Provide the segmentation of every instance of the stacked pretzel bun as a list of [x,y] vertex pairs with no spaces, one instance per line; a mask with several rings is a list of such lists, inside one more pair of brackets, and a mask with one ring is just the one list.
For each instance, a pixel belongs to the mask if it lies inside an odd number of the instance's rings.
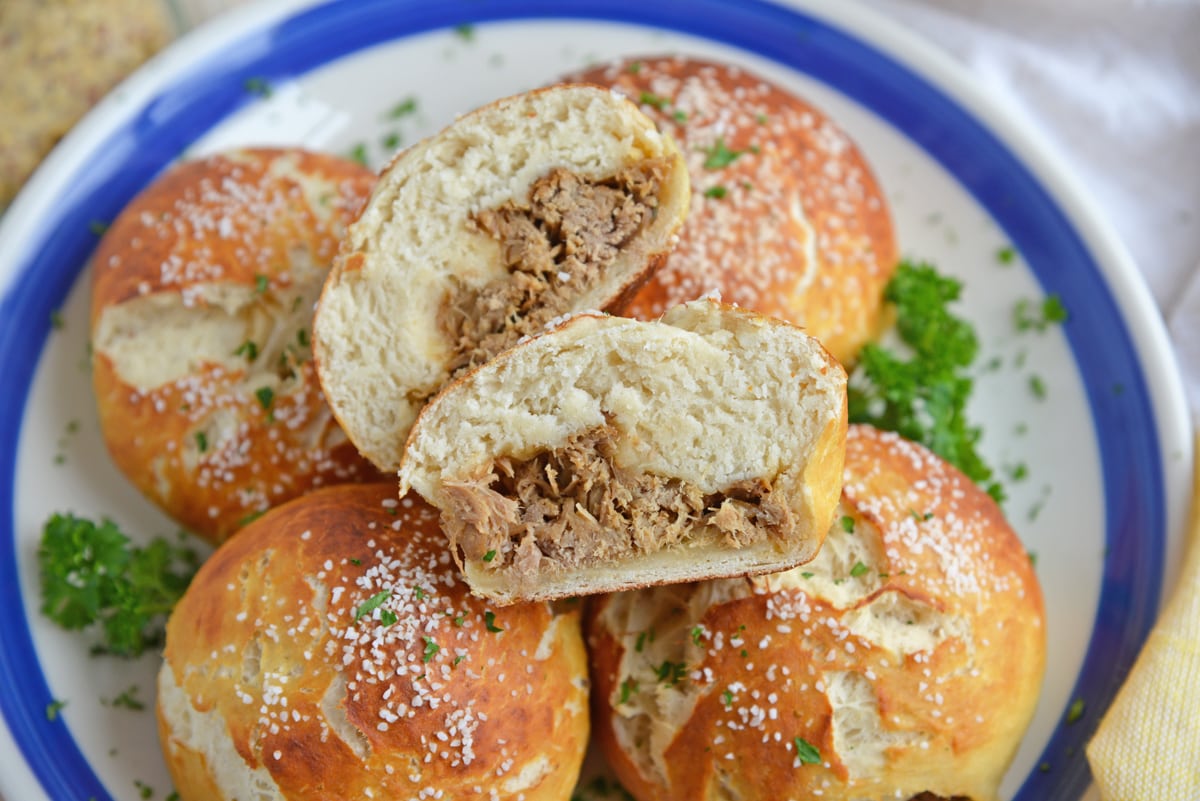
[[596,739],[626,788],[641,800],[830,798],[834,799],[964,799],[992,801],[1036,705],[1044,666],[1045,633],[1042,597],[1025,549],[992,499],[956,469],[921,446],[870,427],[852,426],[847,441],[844,492],[837,519],[816,559],[799,568],[765,577],[657,587],[604,597],[591,606],[588,623]]
[[303,150],[258,148],[236,151],[187,162],[169,169],[129,204],[107,230],[94,256],[91,316],[94,387],[104,439],[115,463],[137,488],[183,526],[213,543],[222,542],[255,515],[318,486],[379,477],[342,433],[324,401],[311,358],[312,310],[344,231],[374,184],[374,176],[355,162]]
[[408,430],[424,403],[455,375],[478,365],[565,313],[618,308],[661,262],[686,214],[689,196],[686,170],[677,147],[633,104],[603,89],[581,86],[563,86],[502,99],[462,117],[440,133],[402,152],[386,169],[359,219],[350,227],[321,298],[316,318],[316,353],[321,382],[336,415],[361,452],[382,470],[398,469]]
[[269,512],[216,551],[200,570],[169,621],[157,706],[161,743],[178,792],[187,801],[465,798],[470,797],[561,801],[570,795],[583,757],[588,732],[587,669],[577,606],[560,610],[539,602],[495,611],[469,594],[444,547],[435,512],[415,498],[396,499],[394,483],[344,486],[315,491]]
[[898,261],[891,220],[884,194],[861,151],[842,129],[821,110],[745,68],[683,56],[629,58],[569,75],[566,79],[607,86],[631,98],[685,153],[692,190],[691,212],[667,261],[633,300],[627,313],[643,319],[653,319],[672,306],[716,289],[725,300],[802,326],[844,364],[852,364],[860,347],[877,336],[886,321],[882,292]]

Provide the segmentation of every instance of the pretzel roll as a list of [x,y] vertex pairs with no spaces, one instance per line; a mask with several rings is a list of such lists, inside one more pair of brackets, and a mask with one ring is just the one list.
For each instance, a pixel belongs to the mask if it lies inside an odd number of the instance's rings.
[[814,798],[848,801],[895,799],[993,801],[1033,713],[1041,685],[1045,655],[1043,599],[1026,551],[992,499],[957,470],[921,446],[868,427],[850,426],[841,509],[817,558],[800,568],[765,577],[659,587],[607,596],[592,604],[588,623],[596,739],[626,788],[638,799],[749,801]]
[[356,801],[360,799],[491,798],[503,801],[565,801],[577,779],[588,736],[587,669],[577,604],[556,609],[542,602],[495,611],[471,596],[445,550],[435,512],[414,497],[396,501],[394,484],[340,486],[318,490],[269,512],[215,552],[203,566],[168,621],[164,662],[159,674],[157,713],[162,747],[178,793],[186,801]]
[[674,308],[658,322],[582,314],[513,348],[448,386],[426,406],[413,428],[399,473],[402,492],[410,485],[443,511],[443,528],[473,590],[502,604],[524,599],[565,597],[654,584],[777,571],[810,560],[820,546],[840,493],[846,423],[845,373],[817,341],[790,324],[706,299]]
[[852,364],[860,347],[879,333],[885,323],[882,292],[898,260],[886,198],[865,159],[850,137],[820,109],[746,69],[685,56],[628,58],[567,76],[566,80],[590,82],[618,90],[638,104],[680,147],[686,156],[692,191],[691,209],[680,235],[679,245],[633,301],[627,313],[647,320],[670,307],[716,289],[723,299],[801,325],[845,364]]
[[402,152],[385,171],[361,218],[351,226],[321,298],[316,318],[316,356],[321,380],[332,407],[350,437],[381,470],[397,469],[407,433],[422,405],[454,375],[482,363],[562,313],[620,306],[661,262],[685,216],[688,199],[687,173],[678,150],[636,106],[614,93],[594,87],[562,86],[502,99],[462,117],[440,133]]
[[254,515],[318,486],[379,476],[342,434],[323,399],[311,358],[312,309],[343,232],[369,192],[375,178],[361,166],[340,158],[297,150],[245,149],[183,163],[165,172],[130,203],[106,232],[94,257],[92,307],[93,380],[104,438],[115,462],[136,487],[183,526],[218,544]]

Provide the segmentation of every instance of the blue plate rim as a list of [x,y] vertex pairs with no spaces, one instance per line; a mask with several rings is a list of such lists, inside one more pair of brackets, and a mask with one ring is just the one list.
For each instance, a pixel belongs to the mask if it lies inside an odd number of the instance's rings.
[[[35,202],[52,200],[54,176],[73,173],[87,160],[104,176],[127,155],[140,127],[164,137],[162,120],[178,121],[181,103],[205,92],[199,83],[224,87],[204,126],[185,114],[182,122],[192,139],[247,100],[237,96],[236,75],[298,75],[329,62],[352,39],[348,54],[377,43],[466,22],[531,19],[591,19],[663,27],[740,47],[824,81],[895,125],[946,167],[989,210],[1024,254],[1046,291],[1054,291],[1067,280],[1021,227],[1030,223],[992,186],[962,180],[963,158],[978,156],[981,141],[1029,185],[1021,199],[1069,234],[1060,246],[1080,255],[1101,290],[1097,301],[1067,323],[1064,330],[1084,379],[1096,429],[1127,419],[1145,420],[1157,435],[1139,444],[1098,437],[1103,463],[1109,550],[1096,625],[1074,696],[1111,699],[1157,612],[1165,555],[1183,521],[1177,500],[1181,470],[1171,471],[1158,444],[1185,430],[1186,406],[1162,325],[1131,260],[1077,187],[1053,163],[1037,136],[996,118],[1003,110],[990,104],[926,45],[863,7],[811,0],[788,8],[754,0],[670,0],[655,4],[618,0],[560,3],[547,0],[508,0],[483,5],[466,0],[432,4],[405,2],[403,15],[387,0],[307,6],[284,2],[242,12],[194,33],[117,90],[137,95],[106,134],[100,108],[68,138],[10,210],[0,230],[0,314],[0,364],[5,375],[19,377],[0,403],[0,526],[0,584],[0,606],[17,609],[23,604],[16,567],[13,484],[21,420],[36,363],[49,333],[50,313],[64,297],[95,242],[81,233],[79,202],[33,223]],[[24,615],[0,618],[0,711],[29,764],[51,797],[108,796],[61,721],[48,724],[43,711],[50,698]],[[1016,798],[1079,797],[1089,781],[1081,755],[1071,768],[1031,774]],[[1117,375],[1122,392],[1098,385],[1115,377],[1091,356],[1112,352],[1080,337],[1116,330],[1105,342],[1134,357]],[[936,107],[940,123],[972,142],[972,153],[959,153],[945,131],[908,129],[918,96],[926,114]],[[1046,748],[1048,763],[1069,750],[1080,754],[1093,725],[1060,727]],[[888,68],[883,83],[849,69],[830,74],[839,47]],[[281,45],[322,29],[326,47],[279,64]],[[326,36],[329,24],[378,18],[390,13],[392,24],[357,28],[348,41]],[[129,176],[114,194],[111,183],[82,189],[81,194],[109,191],[109,205],[119,206],[149,175]],[[165,137],[155,172],[181,151],[180,138]],[[1129,445],[1134,448],[1137,477],[1121,474]],[[1148,568],[1131,577],[1121,568],[1148,559]],[[20,249],[25,259],[8,256],[10,241],[32,244]],[[248,56],[228,61],[232,41]],[[1091,255],[1098,245],[1106,255],[1108,270]],[[1178,459],[1190,467],[1190,439],[1188,445]],[[1121,632],[1111,632],[1112,621],[1127,621]],[[178,73],[192,76],[181,88]],[[1153,532],[1148,553],[1144,531]],[[1150,493],[1134,478],[1147,479]]]

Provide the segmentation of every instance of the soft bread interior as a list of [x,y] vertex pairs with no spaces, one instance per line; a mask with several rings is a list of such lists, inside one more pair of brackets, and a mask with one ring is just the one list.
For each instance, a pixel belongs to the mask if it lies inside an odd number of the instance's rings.
[[673,309],[658,323],[582,314],[510,351],[447,387],[423,412],[411,434],[400,472],[402,491],[411,486],[443,511],[443,526],[474,590],[501,601],[590,593],[656,583],[784,569],[813,557],[830,520],[840,487],[845,423],[845,373],[817,342],[790,325],[705,300]]
[[686,213],[689,191],[686,168],[677,149],[632,103],[609,91],[587,86],[561,86],[502,100],[463,117],[441,133],[401,153],[385,171],[361,218],[351,227],[320,302],[315,326],[318,367],[329,402],[352,440],[379,468],[393,470],[398,466],[404,439],[420,408],[454,373],[482,362],[563,312],[608,308],[632,291],[667,250]]

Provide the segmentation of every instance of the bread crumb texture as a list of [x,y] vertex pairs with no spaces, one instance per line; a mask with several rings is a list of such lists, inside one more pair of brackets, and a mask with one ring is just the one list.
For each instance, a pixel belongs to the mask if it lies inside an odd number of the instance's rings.
[[596,737],[623,782],[638,799],[763,799],[796,798],[870,799],[931,797],[995,800],[1000,782],[1033,713],[1044,669],[1044,611],[1040,590],[1025,550],[993,501],[956,470],[917,444],[867,427],[850,426],[842,503],[821,551],[811,563],[769,576],[653,588],[609,596],[590,611],[589,638],[597,697]]
[[334,411],[364,455],[385,471],[397,469],[407,433],[421,406],[453,376],[479,364],[558,315],[586,309],[608,309],[629,294],[664,255],[687,210],[687,175],[680,153],[631,102],[597,87],[567,86],[505,98],[459,118],[445,130],[403,151],[383,172],[379,184],[358,221],[350,227],[318,307],[315,349],[321,380]]
[[738,66],[713,63],[686,56],[628,58],[569,75],[566,80],[590,82],[614,88],[628,97],[679,145],[686,158],[692,193],[689,215],[681,231],[678,246],[631,304],[630,314],[651,320],[671,307],[717,289],[724,300],[802,325],[845,364],[852,364],[860,347],[882,328],[883,290],[898,260],[892,225],[884,194],[856,143],[825,113],[764,78]]
[[413,497],[395,500],[392,485],[352,485],[318,491],[270,512],[220,549],[203,567],[169,621],[158,708],[164,752],[182,798],[189,799],[427,799],[432,798],[563,799],[576,782],[588,735],[587,672],[577,607],[557,610],[542,602],[494,611],[484,602],[469,595],[447,552],[432,509]]
[[115,461],[139,488],[185,527],[219,543],[257,513],[318,486],[378,476],[341,433],[322,396],[311,357],[312,310],[340,238],[372,187],[375,177],[357,164],[331,156],[294,150],[249,149],[177,164],[128,204],[103,237],[92,262],[93,378],[104,436]]

